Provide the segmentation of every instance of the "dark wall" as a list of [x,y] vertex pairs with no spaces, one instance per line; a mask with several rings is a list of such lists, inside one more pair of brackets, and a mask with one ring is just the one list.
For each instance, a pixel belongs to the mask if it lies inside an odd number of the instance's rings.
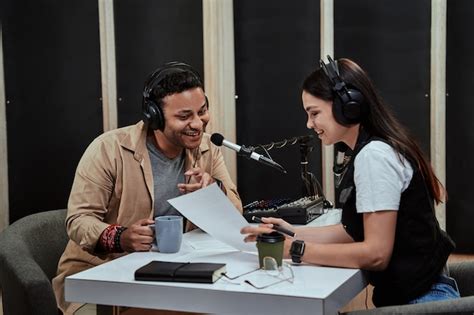
[[[1,5],[7,108],[7,121],[10,217],[11,222],[32,213],[66,206],[76,166],[86,147],[103,130],[102,121],[99,22],[97,1],[15,0],[5,0]],[[179,60],[189,63],[202,73],[203,65],[202,2],[192,0],[165,1],[114,1],[115,22],[119,126],[135,123],[140,119],[142,89],[146,76],[165,61]]]
[[[238,98],[236,102],[237,122],[237,142],[246,145],[265,144],[269,142],[311,133],[306,127],[306,115],[302,107],[300,86],[304,77],[316,66],[319,55],[319,23],[319,1],[301,1],[295,2],[279,0],[265,1],[241,0],[234,2],[235,46],[236,92]],[[269,151],[273,158],[289,171],[285,176],[277,171],[248,160],[238,159],[238,188],[245,204],[254,200],[284,197],[301,197],[302,184],[299,171],[300,154],[298,146],[290,146],[283,149]],[[310,162],[311,169],[320,179],[320,143],[312,142],[316,147]]]
[[36,1],[32,0],[5,0],[1,5],[1,21],[2,25],[6,99],[7,139],[8,147],[10,223],[28,214],[46,210],[66,207],[75,169],[84,149],[93,138],[102,132],[102,111],[101,102],[99,34],[97,1],[72,0],[67,2],[59,0]]
[[474,90],[474,82],[472,74],[474,73],[474,41],[468,40],[470,31],[474,26],[474,2],[466,0],[448,1],[447,14],[447,85],[446,124],[446,156],[447,188],[449,196],[446,213],[447,230],[457,244],[457,250],[463,252],[474,251],[474,239],[472,231],[472,222],[474,222],[474,214],[471,197],[473,192],[471,180],[474,176],[474,168],[471,155],[474,147],[474,133],[472,129],[472,120],[474,116],[474,105],[468,93]]
[[181,61],[192,65],[197,71],[203,75],[203,58],[202,1],[190,0],[156,1],[152,0],[121,0],[114,2],[117,75],[118,121],[119,126],[123,126],[136,123],[141,117],[141,108],[143,85],[147,76],[162,64],[169,61]]
[[410,0],[402,0],[398,1],[384,0],[375,1],[369,0],[334,0],[334,25],[335,39],[334,48],[336,58],[347,57],[354,60],[366,70],[384,99],[393,109],[402,123],[406,125],[418,140],[426,154],[430,154],[430,76],[430,43],[431,21],[431,8],[429,0],[414,1]]

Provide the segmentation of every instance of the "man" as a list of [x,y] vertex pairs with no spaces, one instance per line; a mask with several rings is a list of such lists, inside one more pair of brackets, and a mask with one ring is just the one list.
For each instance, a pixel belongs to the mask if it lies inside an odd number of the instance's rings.
[[[68,303],[64,301],[64,277],[113,259],[129,252],[150,250],[153,242],[153,231],[148,225],[154,223],[152,218],[162,215],[179,214],[166,200],[201,188],[216,182],[241,213],[242,206],[239,196],[226,168],[219,148],[212,146],[208,135],[204,135],[205,128],[209,120],[208,103],[199,74],[190,66],[183,63],[174,62],[166,64],[151,74],[145,84],[142,107],[143,121],[134,125],[107,132],[95,139],[86,150],[78,166],[68,204],[68,212],[66,220],[67,231],[70,239],[59,263],[57,276],[52,280],[59,308],[66,313],[72,313],[79,305]],[[186,231],[193,228],[192,222],[187,222]]]

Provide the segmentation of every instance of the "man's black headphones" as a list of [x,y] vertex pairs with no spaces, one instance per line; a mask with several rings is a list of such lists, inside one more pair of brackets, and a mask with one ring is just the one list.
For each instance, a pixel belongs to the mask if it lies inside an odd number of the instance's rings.
[[349,87],[340,77],[337,63],[328,54],[327,58],[329,62],[327,65],[321,58],[320,65],[330,82],[335,95],[332,108],[333,114],[337,122],[343,125],[348,125],[360,123],[365,112],[366,105],[364,96],[360,91],[353,87]]
[[[153,98],[153,90],[160,87],[160,85],[165,78],[170,75],[182,72],[190,72],[199,82],[203,83],[200,75],[193,67],[185,63],[173,61],[165,64],[150,75],[143,92],[142,107],[142,119],[152,130],[164,130],[165,124],[164,114],[161,106]],[[206,102],[208,105],[208,100],[206,95]]]

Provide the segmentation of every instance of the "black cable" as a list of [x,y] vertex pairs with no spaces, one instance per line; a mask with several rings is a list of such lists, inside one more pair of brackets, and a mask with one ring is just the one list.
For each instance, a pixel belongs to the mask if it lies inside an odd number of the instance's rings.
[[305,143],[310,141],[315,137],[312,135],[306,135],[304,136],[298,136],[287,139],[284,139],[280,141],[276,142],[271,142],[267,144],[259,144],[255,145],[255,147],[259,147],[266,150],[276,149],[280,149],[286,146],[290,145],[294,145],[298,143]]

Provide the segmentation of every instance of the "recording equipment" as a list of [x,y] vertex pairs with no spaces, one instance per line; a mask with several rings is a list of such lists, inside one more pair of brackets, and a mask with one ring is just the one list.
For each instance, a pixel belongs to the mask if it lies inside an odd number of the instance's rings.
[[313,146],[309,142],[316,138],[314,135],[304,135],[282,140],[277,142],[272,142],[268,144],[259,144],[254,147],[257,149],[262,148],[268,154],[267,150],[276,149],[280,149],[289,145],[299,144],[300,153],[301,161],[300,160],[301,177],[303,184],[303,196],[321,196],[324,200],[324,208],[333,208],[332,204],[327,200],[325,199],[323,191],[321,186],[314,174],[310,172],[308,167],[309,165],[308,154],[313,151]]
[[252,159],[266,165],[274,168],[286,174],[286,170],[282,166],[270,159],[264,156],[257,153],[253,152],[253,148],[246,148],[248,147],[238,145],[224,139],[222,135],[218,133],[211,134],[211,142],[217,146],[224,146],[233,150],[236,151],[239,156],[243,156],[248,159]]
[[[149,76],[143,92],[142,107],[142,118],[144,122],[148,124],[150,129],[164,131],[165,121],[163,111],[161,107],[163,105],[157,103],[153,98],[152,92],[157,89],[161,88],[162,81],[168,76],[174,74],[182,72],[189,72],[197,80],[202,84],[202,80],[198,72],[188,64],[174,61],[166,63],[165,65],[159,68]],[[208,100],[206,95],[206,102],[208,107]]]
[[295,224],[306,224],[313,220],[324,213],[324,209],[333,208],[332,204],[325,199],[321,186],[315,176],[308,169],[309,164],[308,155],[313,150],[313,146],[309,142],[316,137],[313,135],[304,135],[268,144],[254,146],[258,149],[261,148],[266,151],[274,148],[279,149],[289,145],[299,144],[301,159],[300,164],[301,174],[301,178],[303,182],[303,197],[299,199],[283,198],[255,201],[244,206],[243,214],[247,221],[252,222],[252,217],[276,217],[281,218],[290,223]]
[[268,200],[261,200],[252,202],[244,206],[243,213],[244,218],[249,222],[254,222],[251,217],[274,217],[281,218],[292,224],[307,224],[324,213],[324,198],[320,197],[304,197],[296,200],[289,198],[283,198]]
[[340,76],[337,63],[328,54],[327,58],[329,62],[327,65],[321,58],[320,65],[330,82],[335,95],[332,108],[333,114],[337,122],[343,125],[348,125],[360,123],[363,117],[367,111],[367,107],[365,99],[362,93],[357,89],[345,83]]

